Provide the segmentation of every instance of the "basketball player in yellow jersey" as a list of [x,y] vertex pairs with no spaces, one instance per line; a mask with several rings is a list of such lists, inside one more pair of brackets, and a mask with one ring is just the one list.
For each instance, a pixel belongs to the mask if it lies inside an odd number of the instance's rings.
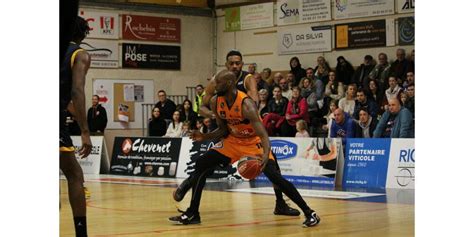
[[281,174],[278,170],[278,166],[273,156],[270,151],[270,142],[269,138],[257,112],[257,108],[254,101],[250,99],[246,94],[238,90],[235,85],[236,78],[235,74],[227,70],[223,70],[217,74],[215,79],[216,85],[216,95],[211,98],[211,109],[217,115],[216,117],[218,128],[211,133],[203,134],[198,131],[193,131],[191,135],[192,139],[198,141],[221,138],[221,141],[208,151],[197,159],[195,167],[195,171],[188,179],[192,186],[192,196],[190,207],[181,215],[169,218],[170,221],[179,224],[199,224],[201,221],[199,211],[200,200],[207,177],[213,173],[214,169],[217,165],[221,165],[226,166],[246,155],[257,155],[261,157],[262,167],[263,172],[273,184],[277,186],[295,203],[299,206],[305,215],[306,219],[303,223],[303,227],[311,227],[317,225],[320,221],[318,215],[308,206],[292,183],[283,178]]
[[[257,84],[252,75],[247,72],[242,70],[243,64],[244,64],[242,56],[240,52],[236,50],[230,50],[226,56],[226,64],[227,70],[233,73],[236,77],[236,88],[246,94],[258,104],[258,99]],[[292,208],[284,201],[282,192],[278,187],[274,187],[276,202],[274,213],[276,215],[298,216],[301,213],[296,209]],[[215,78],[213,78],[205,89],[205,96],[203,97],[202,104],[200,108],[200,114],[205,117],[213,118],[214,119],[216,115],[210,109],[209,103],[211,98],[215,95],[216,84],[215,83]],[[187,179],[181,183],[178,192],[174,192],[173,198],[177,201],[181,201],[188,190],[191,187]]]

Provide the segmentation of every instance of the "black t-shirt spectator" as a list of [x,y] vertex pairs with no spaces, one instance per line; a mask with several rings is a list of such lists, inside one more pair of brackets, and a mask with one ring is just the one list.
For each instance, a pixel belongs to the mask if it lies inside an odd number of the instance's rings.
[[87,115],[87,119],[89,130],[91,133],[98,132],[104,133],[107,123],[108,122],[106,110],[99,103],[95,108],[93,107],[89,108]]
[[275,98],[270,99],[267,106],[268,110],[268,112],[279,114],[281,116],[285,116],[286,111],[288,103],[289,100],[285,97],[282,97],[282,98],[278,104],[275,99]]
[[172,119],[173,112],[176,111],[176,104],[172,101],[168,99],[167,98],[163,104],[160,100],[159,102],[155,104],[155,107],[158,107],[160,110],[161,116],[165,119],[173,120]]
[[167,125],[165,120],[160,116],[160,117],[150,120],[148,126],[148,135],[151,136],[164,136],[166,133],[167,129]]

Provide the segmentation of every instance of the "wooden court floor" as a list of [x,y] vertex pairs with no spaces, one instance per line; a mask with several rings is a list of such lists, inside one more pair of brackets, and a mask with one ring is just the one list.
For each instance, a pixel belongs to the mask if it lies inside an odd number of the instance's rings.
[[[395,236],[414,236],[414,204],[399,203],[375,202],[308,197],[304,197],[309,206],[316,210],[322,220],[318,227],[306,228],[300,227],[305,217],[274,216],[273,211],[275,203],[273,195],[218,191],[211,182],[203,193],[200,211],[202,224],[196,225],[174,225],[167,220],[168,217],[179,214],[176,209],[177,203],[171,199],[172,191],[180,181],[173,179],[161,179],[131,180],[125,177],[115,178],[102,178],[86,179],[86,185],[91,192],[91,196],[87,201],[88,232],[90,237],[125,236],[235,236],[243,237],[250,236]],[[60,236],[74,236],[74,229],[72,219],[72,214],[67,197],[67,182],[61,178],[61,185]],[[184,210],[188,206],[190,197],[190,192],[178,206]],[[227,188],[233,188],[229,183],[221,185]],[[290,201],[292,208],[297,206]]]

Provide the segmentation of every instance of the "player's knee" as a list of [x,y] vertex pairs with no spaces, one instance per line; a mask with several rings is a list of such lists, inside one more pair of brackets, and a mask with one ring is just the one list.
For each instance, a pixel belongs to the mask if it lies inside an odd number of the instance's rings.
[[81,185],[84,183],[84,179],[82,170],[80,169],[76,169],[72,170],[68,170],[70,171],[66,173],[66,172],[64,173],[69,184],[70,183],[80,183]]

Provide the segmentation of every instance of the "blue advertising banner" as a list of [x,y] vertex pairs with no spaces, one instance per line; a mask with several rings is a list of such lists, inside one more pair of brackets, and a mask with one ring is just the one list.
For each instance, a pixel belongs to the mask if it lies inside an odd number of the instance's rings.
[[347,139],[343,181],[343,187],[366,188],[385,188],[387,176],[387,170],[389,161],[390,153],[391,139]]

